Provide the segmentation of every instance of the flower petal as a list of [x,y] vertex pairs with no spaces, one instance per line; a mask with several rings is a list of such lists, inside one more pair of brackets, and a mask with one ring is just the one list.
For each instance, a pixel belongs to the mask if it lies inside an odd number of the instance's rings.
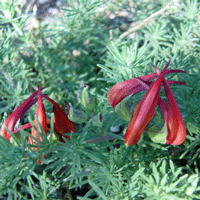
[[[47,121],[45,109],[42,101],[41,89],[38,86],[38,104],[36,112],[36,117],[37,117],[39,122],[43,128],[44,131],[47,135],[47,125],[46,121]],[[34,129],[36,128],[32,128],[32,132],[31,134],[36,138],[40,137],[39,138],[39,140],[42,141],[42,139],[40,135],[38,137],[37,130]],[[42,134],[42,131],[41,131],[39,126],[35,120],[34,121],[34,122],[36,126],[40,131]],[[34,144],[36,141],[34,139],[30,138],[31,143]]]
[[[20,131],[20,129],[24,130],[30,128],[32,128],[32,126],[30,122],[27,123],[14,130],[13,133],[14,134]],[[33,119],[33,121],[34,121],[34,120]]]
[[[136,80],[134,79],[130,79],[132,80],[127,80],[117,84],[112,87],[109,91],[107,97],[109,102],[114,109],[116,108],[114,107],[126,97],[132,94],[137,93],[145,89],[139,85],[141,84]],[[157,77],[157,74],[155,73],[151,74],[150,74],[140,77],[143,81],[148,81]]]
[[167,105],[167,122],[168,132],[166,144],[179,145],[183,143],[185,141],[186,137],[186,128],[180,112],[177,104],[171,89],[168,84],[166,80],[164,80],[163,83],[165,90],[168,102]]
[[38,91],[36,91],[30,96],[16,109],[11,113],[4,122],[1,128],[1,135],[7,139],[9,141],[10,141],[10,136],[11,138],[10,134],[6,131],[6,125],[10,131],[13,131],[15,126],[17,122],[37,100],[37,97],[36,99],[32,99],[38,94]]
[[[134,79],[124,81],[117,84],[112,87],[109,91],[107,97],[109,102],[114,109],[116,108],[114,107],[126,97],[130,95],[135,94],[145,89],[143,86],[141,86],[139,82],[134,78]],[[157,72],[143,76],[139,77],[141,80],[145,81],[149,81],[157,77],[159,77],[158,76]],[[176,73],[178,72],[185,73],[185,72],[181,70],[172,69],[170,70],[166,70],[165,74]],[[169,84],[183,84],[183,82],[180,82],[170,81],[171,83]],[[170,64],[165,65],[168,67],[169,65]]]
[[[75,126],[73,122],[69,120],[68,116],[67,115],[60,107],[55,101],[45,95],[44,94],[44,98],[45,98],[50,101],[53,105],[54,119],[54,131],[59,135],[60,141],[63,141],[64,143],[64,140],[62,140],[62,137],[64,133],[70,133],[71,131],[76,132]],[[67,138],[69,139],[70,138],[66,136],[66,138]]]

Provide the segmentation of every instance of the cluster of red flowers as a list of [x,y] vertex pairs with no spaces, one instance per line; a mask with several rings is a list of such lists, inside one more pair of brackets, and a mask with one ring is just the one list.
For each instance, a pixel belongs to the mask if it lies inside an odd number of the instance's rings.
[[[133,114],[125,134],[124,136],[126,145],[129,146],[132,144],[136,144],[139,140],[141,135],[149,123],[153,118],[155,114],[156,105],[158,105],[160,109],[163,116],[164,122],[167,127],[167,135],[165,144],[180,145],[185,141],[186,135],[186,128],[177,104],[169,84],[185,84],[184,82],[174,81],[168,81],[163,77],[167,74],[178,72],[185,72],[181,70],[168,70],[169,62],[161,72],[154,66],[153,66],[156,71],[157,72],[122,82],[115,85],[109,90],[108,95],[108,100],[114,109],[123,99],[130,95],[132,95],[146,89],[147,90],[145,94],[142,99],[137,106],[136,110]],[[160,93],[162,84],[164,87],[167,99],[167,103],[160,97]],[[149,81],[155,78],[158,78],[152,82]]]
[[[161,72],[154,66],[153,66],[157,72],[122,82],[115,85],[108,91],[108,100],[114,109],[124,99],[129,96],[137,93],[143,90],[147,90],[141,101],[137,103],[125,134],[124,136],[126,145],[129,146],[138,142],[142,134],[149,123],[154,118],[156,111],[155,111],[157,104],[162,112],[164,122],[167,128],[166,144],[179,145],[185,141],[186,135],[186,128],[175,99],[169,84],[186,84],[183,82],[166,80],[164,76],[171,73],[180,72],[184,73],[184,71],[178,70],[168,70],[169,62]],[[70,121],[67,115],[60,107],[57,103],[46,95],[41,93],[42,89],[38,87],[38,90],[29,97],[6,119],[1,128],[1,135],[10,141],[11,137],[6,128],[7,127],[13,134],[19,132],[20,129],[26,129],[31,128],[31,134],[42,142],[42,137],[38,134],[36,129],[29,123],[26,124],[16,129],[15,128],[17,121],[23,117],[23,116],[32,105],[38,101],[38,104],[36,112],[36,116],[43,129],[46,134],[50,124],[50,119],[47,119],[42,97],[46,99],[53,105],[54,121],[54,132],[58,134],[60,141],[64,142],[63,137],[70,138],[63,133],[68,133],[76,131],[74,123]],[[160,96],[161,86],[164,86],[167,99],[167,104]],[[36,144],[36,140],[28,137],[28,144]],[[43,132],[35,119],[34,124],[41,133]],[[158,78],[154,81],[149,81],[155,78]],[[36,147],[35,150],[39,150]]]

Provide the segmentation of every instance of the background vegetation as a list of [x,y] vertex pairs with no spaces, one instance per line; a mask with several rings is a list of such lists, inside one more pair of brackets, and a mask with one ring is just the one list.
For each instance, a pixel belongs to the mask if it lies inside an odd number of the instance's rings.
[[[39,144],[41,148],[40,152],[32,151],[26,140],[26,131],[20,131],[21,141],[12,136],[15,142],[11,143],[0,136],[0,193],[1,199],[123,199],[154,199],[158,200],[171,199],[200,199],[200,184],[199,179],[200,159],[200,57],[199,53],[200,47],[200,9],[198,0],[169,1],[163,0],[140,0],[112,0],[64,0],[59,14],[49,23],[29,13],[27,9],[23,9],[22,0],[2,0],[0,4],[0,120],[1,125],[9,114],[39,87],[45,87],[44,91],[64,109],[64,101],[70,102],[74,108],[82,110],[88,113],[89,119],[84,123],[76,124],[77,132],[70,134],[71,140],[61,143],[44,137],[44,142]],[[188,132],[186,140],[182,145],[176,146],[152,143],[147,134],[143,134],[140,142],[127,148],[121,136],[125,131],[128,124],[119,117],[107,102],[107,92],[116,83],[153,72],[152,63],[161,70],[170,59],[170,69],[183,69],[187,74],[176,74],[169,77],[175,80],[184,81],[187,86],[172,86],[173,91],[183,117]],[[95,100],[95,107],[91,112],[81,104],[81,92],[84,86],[88,85]],[[34,116],[36,106],[34,106],[19,124],[30,121]],[[44,100],[45,107],[48,117],[52,117],[50,104]],[[37,164],[37,160],[44,154],[48,155],[41,166]],[[144,25],[125,35],[126,31],[141,24]],[[133,97],[132,102],[141,100],[142,93]],[[107,139],[97,142],[96,138],[100,137],[105,134]],[[111,126],[120,128],[117,132],[112,132]],[[154,16],[156,12],[166,7],[166,9]],[[32,19],[32,26],[28,26]],[[52,127],[49,134],[53,134]]]

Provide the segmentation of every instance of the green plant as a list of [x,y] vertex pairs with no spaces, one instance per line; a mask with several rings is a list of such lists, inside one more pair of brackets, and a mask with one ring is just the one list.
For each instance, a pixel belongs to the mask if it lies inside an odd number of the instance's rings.
[[[199,199],[200,141],[199,137],[200,129],[200,93],[199,24],[199,4],[198,0],[170,1],[163,0],[155,1],[117,0],[113,1],[93,0],[63,0],[63,5],[58,16],[50,23],[42,19],[37,19],[37,15],[31,15],[20,0],[1,0],[0,5],[0,122],[1,127],[4,122],[22,102],[39,88],[44,88],[41,94],[48,122],[46,135],[45,126],[38,116],[37,106],[33,105],[23,116],[19,116],[12,130],[5,129],[11,138],[11,143],[0,135],[0,198],[15,199],[118,199],[153,199]],[[187,85],[171,85],[172,90],[186,127],[187,134],[185,142],[177,146],[154,143],[146,133],[162,121],[162,116],[158,114],[153,119],[136,145],[125,146],[123,137],[128,126],[127,120],[131,116],[137,101],[142,99],[144,92],[136,94],[128,99],[129,112],[130,116],[121,119],[117,112],[108,103],[107,94],[111,87],[121,82],[153,73],[152,63],[161,71],[170,60],[170,70],[178,69],[186,72],[184,76],[180,73],[166,75],[166,80],[185,82]],[[48,98],[55,100],[65,113],[60,118],[61,122],[65,115],[75,122],[76,133],[62,133],[64,137],[58,141],[51,102]],[[15,135],[13,131],[25,124],[33,126],[36,134],[40,139],[35,139],[29,129],[21,130]],[[27,23],[31,21],[33,16],[37,26],[28,27]],[[160,96],[166,103],[165,90],[161,89]],[[38,141],[34,143],[28,143],[28,137]],[[42,160],[42,164],[37,164],[38,159]],[[48,95],[47,100],[43,97]],[[121,108],[128,106],[124,104]],[[64,102],[69,102],[69,106]]]

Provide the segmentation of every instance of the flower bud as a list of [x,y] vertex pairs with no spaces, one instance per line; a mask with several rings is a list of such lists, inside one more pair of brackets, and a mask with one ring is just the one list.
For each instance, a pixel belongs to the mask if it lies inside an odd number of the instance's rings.
[[158,143],[165,144],[166,142],[166,138],[168,133],[167,126],[165,123],[164,126],[160,125],[156,125],[149,127],[146,131],[148,134],[150,138],[153,142]]
[[131,97],[129,96],[125,98],[119,103],[117,105],[115,108],[115,110],[123,120],[127,121],[131,121],[130,120],[132,116],[131,112],[130,111],[130,106],[131,108],[129,98]]
[[54,144],[59,140],[59,136],[55,133],[52,133],[52,136],[50,133],[47,137],[48,141],[49,141],[53,142],[51,143]]
[[95,100],[93,96],[91,94],[88,87],[87,86],[85,87],[84,88],[82,92],[82,97],[81,101],[82,103],[89,111],[93,111],[95,107]]
[[69,104],[69,114],[68,118],[73,122],[79,123],[83,123],[87,121],[89,117],[88,117],[87,113],[81,110],[75,109],[74,110],[71,104]]

